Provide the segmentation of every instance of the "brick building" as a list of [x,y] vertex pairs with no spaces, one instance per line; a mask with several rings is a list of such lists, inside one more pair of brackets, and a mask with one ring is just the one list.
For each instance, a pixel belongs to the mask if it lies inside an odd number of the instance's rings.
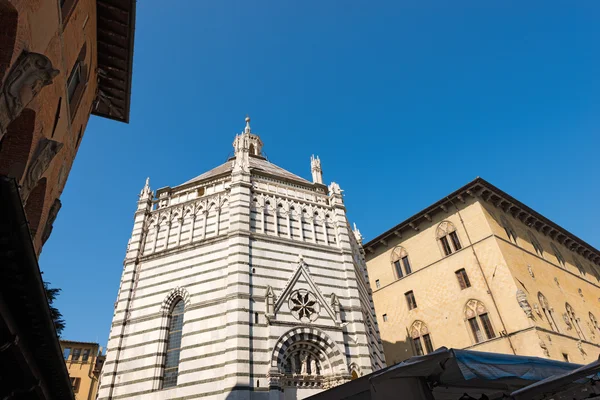
[[61,206],[60,197],[90,116],[94,114],[128,123],[133,51],[135,0],[0,0],[0,175],[13,177],[20,186],[20,191],[37,254],[52,231],[52,225]]
[[412,356],[427,353],[441,346],[511,354],[537,356],[584,364],[598,358],[600,351],[600,252],[574,235],[481,178],[480,177],[365,244],[367,264],[386,359],[391,365]]
[[73,393],[50,312],[37,259],[61,206],[59,199],[91,113],[128,123],[131,81],[135,9],[135,0],[0,0],[0,349],[0,399],[73,399]]

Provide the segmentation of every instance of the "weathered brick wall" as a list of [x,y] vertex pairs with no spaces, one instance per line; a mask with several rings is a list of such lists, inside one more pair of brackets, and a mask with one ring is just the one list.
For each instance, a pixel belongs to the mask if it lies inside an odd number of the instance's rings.
[[[46,189],[41,201],[28,202],[26,208],[34,217],[38,226],[34,240],[34,246],[39,254],[42,244],[42,235],[50,207],[61,194],[79,145],[79,132],[84,132],[88,121],[97,86],[96,67],[97,63],[96,28],[96,0],[77,0],[67,18],[62,22],[59,2],[55,0],[0,0],[0,12],[2,19],[0,25],[0,49],[5,52],[0,54],[0,79],[4,80],[12,66],[24,50],[45,55],[60,72],[51,85],[44,87],[22,113],[23,117],[9,127],[10,135],[5,135],[0,147],[0,173],[15,176],[23,185],[23,175],[32,164],[41,139],[46,138],[60,142],[63,146],[40,178],[46,178]],[[66,91],[67,80],[85,42],[87,50],[86,54],[87,76],[82,77],[87,83],[75,113],[71,116]],[[15,31],[13,21],[19,21]],[[5,60],[10,60],[11,65],[6,65]],[[42,188],[33,189],[38,193]]]

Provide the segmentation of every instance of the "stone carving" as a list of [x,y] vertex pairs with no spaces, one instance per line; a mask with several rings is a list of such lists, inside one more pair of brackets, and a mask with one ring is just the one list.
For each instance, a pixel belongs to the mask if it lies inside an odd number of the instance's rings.
[[320,160],[318,156],[316,158],[313,154],[311,157],[311,171],[314,184],[315,183],[322,184],[322,173],[321,164]]
[[356,223],[354,223],[353,227],[354,225],[353,233],[357,242],[358,242],[361,246],[363,241],[363,237],[362,235],[358,229],[356,225]]
[[340,312],[340,304],[339,300],[335,294],[336,293],[332,293],[331,298],[331,306],[334,311],[335,315],[335,319],[337,323],[341,323]]
[[566,313],[563,313],[562,316],[564,321],[567,326],[567,329],[570,330],[573,328],[572,324],[569,317]]
[[339,185],[335,182],[332,182],[329,186],[329,190],[330,194],[336,195],[340,195],[342,194],[342,190]]
[[540,339],[539,341],[539,345],[542,349],[546,357],[550,357],[549,349],[548,348],[544,341]]
[[51,162],[64,145],[62,143],[52,140],[43,138],[39,143],[37,149],[30,165],[26,172],[21,191],[21,195],[25,203],[31,191],[35,186],[38,181],[49,166]]
[[313,357],[311,357],[310,362],[310,374],[313,375],[318,375],[319,373],[319,371],[317,369],[317,360]]
[[59,71],[53,68],[51,61],[45,55],[23,51],[7,76],[0,98],[0,139],[1,139],[11,121],[15,119],[21,112],[35,97],[40,92],[43,87],[51,84],[54,77],[58,75]]
[[534,311],[541,317],[542,315],[542,311],[540,309],[538,304],[536,303],[534,303],[533,306]]
[[584,356],[587,355],[587,354],[583,348],[582,345],[582,340],[578,340],[577,345],[577,347],[582,355]]
[[41,241],[42,239],[42,246],[46,242],[49,237],[51,233],[53,228],[53,224],[62,205],[60,199],[55,199],[55,200],[50,209],[48,215],[46,223],[43,231]]
[[307,375],[308,373],[308,354],[305,352],[301,352],[300,355],[301,369],[300,373],[303,375]]
[[314,321],[319,317],[320,305],[313,293],[310,292],[304,289],[299,289],[292,293],[289,298],[288,305],[291,312],[294,317],[302,322],[306,323]]
[[535,275],[533,269],[531,265],[529,265],[527,266],[528,270],[529,273],[532,278],[535,278]]
[[266,312],[267,317],[274,316],[274,312],[275,296],[272,288],[269,284],[269,286],[267,286],[265,294]]
[[518,289],[516,293],[516,297],[517,301],[527,316],[529,318],[533,318],[533,316],[532,309],[527,299],[527,296],[523,290],[519,289]]

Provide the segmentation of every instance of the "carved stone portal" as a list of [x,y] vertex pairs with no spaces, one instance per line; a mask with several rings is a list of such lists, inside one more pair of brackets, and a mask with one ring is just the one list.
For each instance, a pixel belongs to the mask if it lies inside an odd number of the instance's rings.
[[5,133],[8,126],[35,97],[41,90],[44,87],[51,84],[54,77],[58,75],[59,71],[53,68],[51,61],[45,55],[23,51],[7,76],[4,86],[0,95],[0,140]]
[[58,213],[62,205],[60,199],[55,199],[55,200],[50,209],[44,229],[42,235],[42,246],[46,242],[49,237],[51,233],[53,228],[53,224],[55,221]]
[[25,203],[31,191],[35,186],[37,182],[49,166],[53,159],[63,146],[63,143],[48,139],[42,139],[39,143],[34,156],[26,172],[21,191],[21,195],[24,202]]

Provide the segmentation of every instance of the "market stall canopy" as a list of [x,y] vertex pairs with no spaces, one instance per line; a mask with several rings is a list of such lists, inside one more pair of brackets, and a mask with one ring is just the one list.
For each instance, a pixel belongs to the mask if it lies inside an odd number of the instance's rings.
[[411,358],[403,362],[320,393],[309,398],[315,400],[335,399],[366,400],[408,399],[421,400],[495,399],[508,396],[514,391],[551,376],[568,373],[580,365],[539,358],[462,350],[448,349],[443,347],[430,354]]
[[566,373],[550,377],[518,390],[512,393],[512,397],[516,400],[537,400],[550,399],[559,400],[600,399],[600,359],[589,364]]

